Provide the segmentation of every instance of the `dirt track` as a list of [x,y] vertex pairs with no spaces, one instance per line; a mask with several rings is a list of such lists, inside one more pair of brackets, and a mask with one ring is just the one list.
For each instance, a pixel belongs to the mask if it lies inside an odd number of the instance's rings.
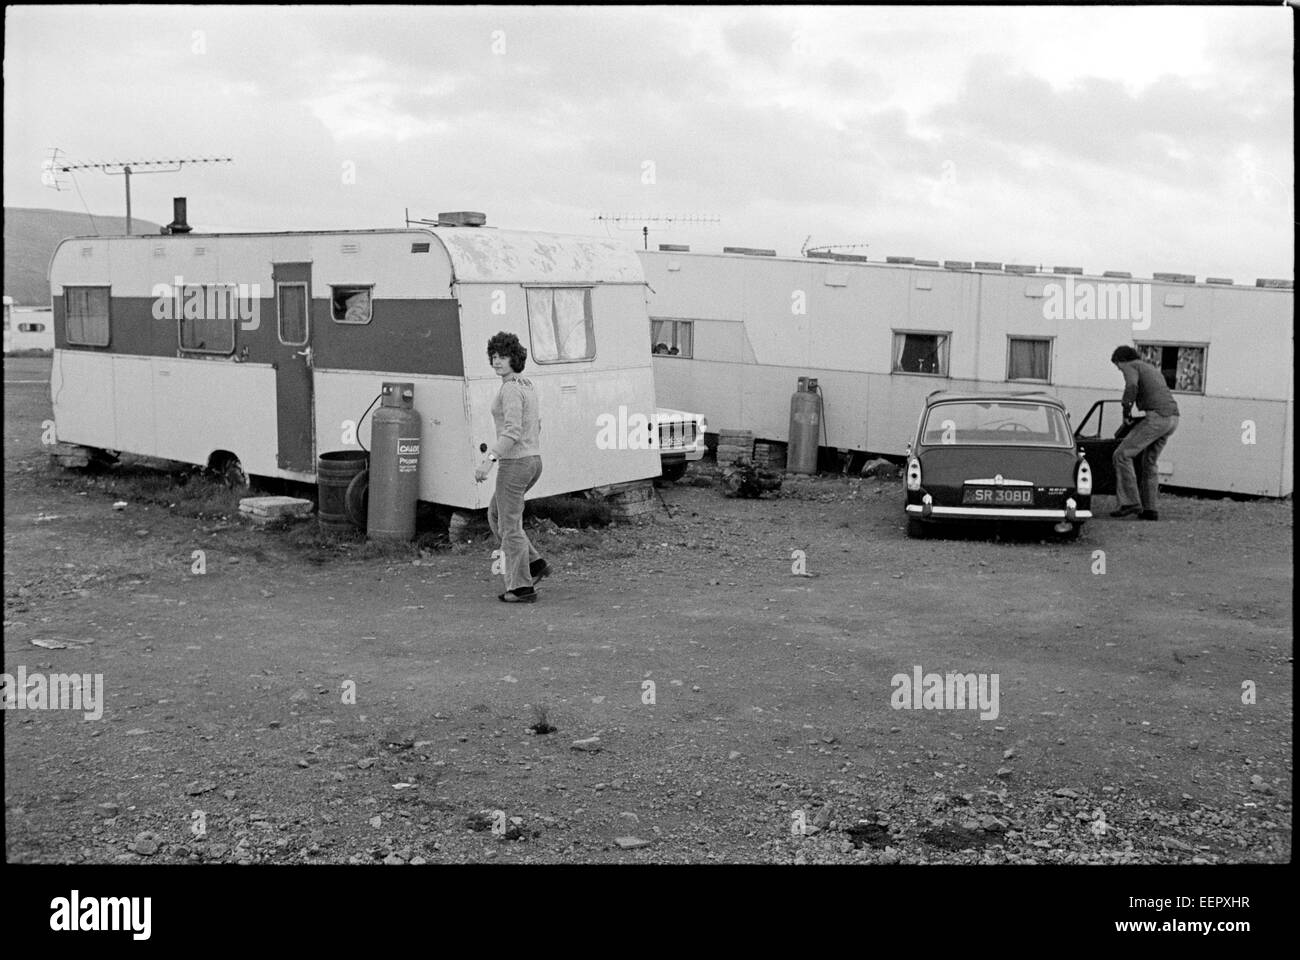
[[[557,570],[536,606],[503,606],[486,542],[433,551],[332,548],[309,530],[266,531],[136,498],[115,512],[115,480],[59,472],[47,464],[39,426],[51,413],[44,378],[49,360],[5,361],[5,671],[103,673],[107,704],[98,722],[69,711],[5,711],[6,851],[9,861],[461,862],[490,859],[547,861],[1286,862],[1291,852],[1291,503],[1166,498],[1159,523],[1093,520],[1076,544],[975,538],[906,540],[897,484],[832,478],[788,482],[780,500],[727,500],[715,486],[664,486],[665,506],[648,522],[594,533],[535,526],[534,537]],[[990,673],[1000,677],[999,716],[984,721],[972,710],[892,710],[891,676],[928,672]],[[540,704],[557,732],[530,734]],[[806,551],[808,578],[791,574],[793,550]],[[1242,703],[1242,681],[1256,683],[1258,703]],[[206,574],[193,574],[193,550],[205,551]]]

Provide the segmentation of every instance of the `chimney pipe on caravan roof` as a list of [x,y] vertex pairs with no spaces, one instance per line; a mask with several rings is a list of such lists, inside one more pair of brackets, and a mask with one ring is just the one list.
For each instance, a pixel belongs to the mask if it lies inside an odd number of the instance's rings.
[[191,232],[192,228],[186,221],[187,211],[187,202],[185,197],[178,197],[173,199],[174,214],[172,223],[168,224],[165,229],[169,234],[183,234]]

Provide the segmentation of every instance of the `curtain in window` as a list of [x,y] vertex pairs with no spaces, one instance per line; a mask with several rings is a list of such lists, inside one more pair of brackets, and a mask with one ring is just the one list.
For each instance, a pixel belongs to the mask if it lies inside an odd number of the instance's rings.
[[1180,390],[1199,392],[1203,390],[1203,348],[1195,347],[1183,347],[1179,349],[1175,385],[1175,389]]
[[693,357],[693,324],[690,322],[678,322],[675,324],[677,337],[675,345],[679,347],[681,357]]
[[588,291],[581,289],[553,289],[556,338],[559,349],[559,358],[567,360],[586,359],[595,353],[590,349],[588,315],[586,308]]
[[70,343],[105,346],[109,343],[109,292],[107,288],[74,287],[65,289],[65,332]]
[[557,360],[558,356],[553,317],[553,308],[552,291],[548,289],[528,289],[526,292],[527,306],[533,351],[533,359],[542,362]]
[[1010,359],[1008,379],[1018,379],[1049,380],[1050,340],[1012,339],[1010,343]]
[[1138,345],[1136,348],[1142,360],[1151,364],[1161,370],[1162,362],[1162,347],[1158,345]]
[[947,365],[946,359],[947,337],[927,334],[903,334],[897,335],[902,342],[901,348],[896,351],[896,369],[902,372],[946,375]]
[[371,317],[370,290],[360,290],[346,296],[344,300],[344,316],[340,319],[344,322],[362,324],[368,323]]
[[669,325],[670,321],[659,319],[651,319],[651,344],[652,352],[659,352],[658,348],[662,344],[664,348],[662,352],[666,352],[669,346]]
[[895,334],[894,341],[894,348],[893,369],[896,371],[904,371],[903,364],[907,339],[906,335],[900,334]]

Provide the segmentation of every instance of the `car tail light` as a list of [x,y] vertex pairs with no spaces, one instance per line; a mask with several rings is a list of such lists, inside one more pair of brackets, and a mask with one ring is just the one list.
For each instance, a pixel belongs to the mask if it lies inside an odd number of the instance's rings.
[[919,491],[921,488],[921,466],[918,458],[913,457],[909,459],[906,472],[906,489],[910,491]]
[[1078,494],[1082,496],[1090,495],[1092,491],[1092,476],[1090,467],[1086,459],[1081,458],[1077,467],[1076,476],[1076,489]]

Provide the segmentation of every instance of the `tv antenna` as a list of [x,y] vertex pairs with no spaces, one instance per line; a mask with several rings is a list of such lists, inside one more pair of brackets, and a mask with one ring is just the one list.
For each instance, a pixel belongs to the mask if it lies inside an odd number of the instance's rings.
[[805,240],[801,251],[801,255],[806,256],[813,256],[820,252],[824,252],[830,254],[836,251],[848,251],[867,248],[870,245],[866,243],[850,244],[824,244],[811,247],[808,246],[808,241],[812,239],[810,234]]
[[132,223],[130,181],[132,175],[177,172],[186,164],[234,162],[232,158],[197,158],[69,163],[59,159],[60,150],[53,147],[51,157],[44,162],[42,181],[57,190],[63,189],[56,174],[85,169],[98,169],[108,175],[120,175],[124,177],[126,206],[126,218],[125,233],[130,234]]
[[615,224],[616,228],[621,230],[634,229],[636,227],[623,227],[623,223],[641,224],[644,248],[648,250],[649,223],[682,224],[716,224],[721,222],[717,216],[696,214],[674,215],[599,214],[596,214],[592,220]]

